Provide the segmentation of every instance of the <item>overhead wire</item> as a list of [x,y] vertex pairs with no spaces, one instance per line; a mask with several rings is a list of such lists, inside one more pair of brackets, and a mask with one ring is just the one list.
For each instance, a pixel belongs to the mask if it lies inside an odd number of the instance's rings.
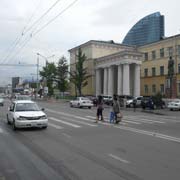
[[[0,64],[7,63],[7,59],[12,55],[13,51],[20,42],[23,36],[24,36],[24,32],[27,27],[31,21],[35,14],[42,0],[40,0],[38,4],[30,17],[28,21],[24,27],[22,31],[21,36],[16,38],[16,39],[9,47],[5,52],[7,52],[7,53],[6,57],[2,60]],[[8,52],[9,50],[9,54]]]
[[53,18],[49,21],[43,26],[33,33],[32,32],[32,36],[34,36],[40,32],[41,31],[47,26],[51,23],[61,15],[72,6],[79,0],[75,0],[70,4],[58,14]]
[[[16,53],[15,55],[11,57],[11,58],[15,57],[18,53],[22,51],[22,50],[32,38],[45,28],[47,26],[51,23],[66,11],[78,1],[79,0],[75,0],[65,8],[62,11],[49,21],[43,26],[36,31],[34,32],[32,31],[29,37],[24,40],[23,42],[24,42],[20,48]],[[34,23],[33,22],[33,26],[32,26],[25,31],[24,30],[24,34],[28,32],[30,28],[32,29],[34,25],[38,22],[41,22],[38,20],[42,19],[54,6],[61,0],[57,0],[42,16]]]

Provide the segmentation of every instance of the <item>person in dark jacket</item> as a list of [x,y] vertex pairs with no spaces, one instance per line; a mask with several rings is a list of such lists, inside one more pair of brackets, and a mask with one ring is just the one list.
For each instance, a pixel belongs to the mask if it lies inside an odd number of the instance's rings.
[[116,95],[114,95],[113,98],[113,110],[115,118],[115,122],[116,124],[119,123],[117,116],[120,112],[120,105]]
[[98,97],[97,104],[97,110],[96,119],[96,123],[98,123],[100,117],[101,117],[101,121],[104,121],[103,114],[103,108],[104,110],[103,105],[103,98],[100,94]]

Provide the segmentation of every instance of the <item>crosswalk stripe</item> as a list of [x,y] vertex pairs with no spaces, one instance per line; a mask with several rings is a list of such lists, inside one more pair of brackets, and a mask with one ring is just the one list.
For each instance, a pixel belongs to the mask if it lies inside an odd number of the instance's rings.
[[0,133],[3,133],[3,129],[0,128]]
[[[93,127],[97,127],[97,125],[88,123],[86,122],[76,120],[70,119],[63,117],[63,121],[65,119],[66,120],[79,123],[80,124],[87,125]],[[91,120],[91,122],[92,122],[92,121]]]
[[[164,122],[155,120],[151,120],[146,118],[135,116],[137,117],[131,116],[127,116],[127,118],[132,120],[141,121],[141,120],[146,122],[157,123],[166,123]],[[136,119],[139,118],[141,119]]]
[[48,123],[48,125],[57,129],[63,129],[63,127],[61,127],[61,126],[50,123]]
[[[134,122],[126,120],[123,118],[122,122],[123,121],[121,124],[125,124],[123,122],[127,123],[138,124],[142,124],[138,122]],[[91,116],[85,116],[87,117],[95,120],[95,117]],[[109,121],[108,117],[104,117],[107,121],[105,122],[109,122]]]
[[[125,122],[135,124],[142,124],[138,122],[127,121],[129,120],[124,120],[124,117],[122,121]],[[85,116],[92,119],[95,119],[95,117],[91,116]],[[108,123],[109,121],[108,117],[105,117],[105,118],[107,121]]]
[[53,117],[50,117],[48,118],[54,121],[61,122],[59,123],[65,124],[71,126],[75,128],[80,128],[81,126],[68,122],[58,119],[57,119]]

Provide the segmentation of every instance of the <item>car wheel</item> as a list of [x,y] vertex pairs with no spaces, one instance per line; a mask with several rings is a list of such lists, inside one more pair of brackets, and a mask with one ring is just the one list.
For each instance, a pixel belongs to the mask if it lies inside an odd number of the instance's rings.
[[10,123],[8,115],[7,116],[7,124],[10,125]]
[[16,125],[15,124],[15,120],[13,120],[12,127],[15,132],[17,129]]
[[73,107],[72,103],[70,103],[70,107]]
[[133,104],[132,103],[128,106],[131,108],[133,108]]
[[173,111],[172,107],[170,110],[171,111]]
[[91,105],[90,107],[87,108],[91,109]]
[[44,126],[41,128],[46,129],[47,129],[47,126]]

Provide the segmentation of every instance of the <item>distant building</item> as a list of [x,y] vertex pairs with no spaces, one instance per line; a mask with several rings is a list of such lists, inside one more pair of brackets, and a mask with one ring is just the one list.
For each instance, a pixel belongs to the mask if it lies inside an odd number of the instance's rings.
[[169,87],[170,89],[169,84],[167,80],[168,74],[168,62],[171,56],[174,61],[174,71],[172,92],[172,96],[175,97],[180,97],[180,34],[178,34],[153,43],[147,44],[138,48],[139,51],[144,53],[143,61],[141,67],[141,95],[148,96],[154,95],[158,93],[159,92],[167,97],[170,95],[168,95]]
[[126,45],[134,45],[141,46],[150,43],[155,42],[161,40],[164,36],[164,16],[162,15],[158,12],[156,12],[145,17],[138,21],[129,31],[125,37],[122,43]]

